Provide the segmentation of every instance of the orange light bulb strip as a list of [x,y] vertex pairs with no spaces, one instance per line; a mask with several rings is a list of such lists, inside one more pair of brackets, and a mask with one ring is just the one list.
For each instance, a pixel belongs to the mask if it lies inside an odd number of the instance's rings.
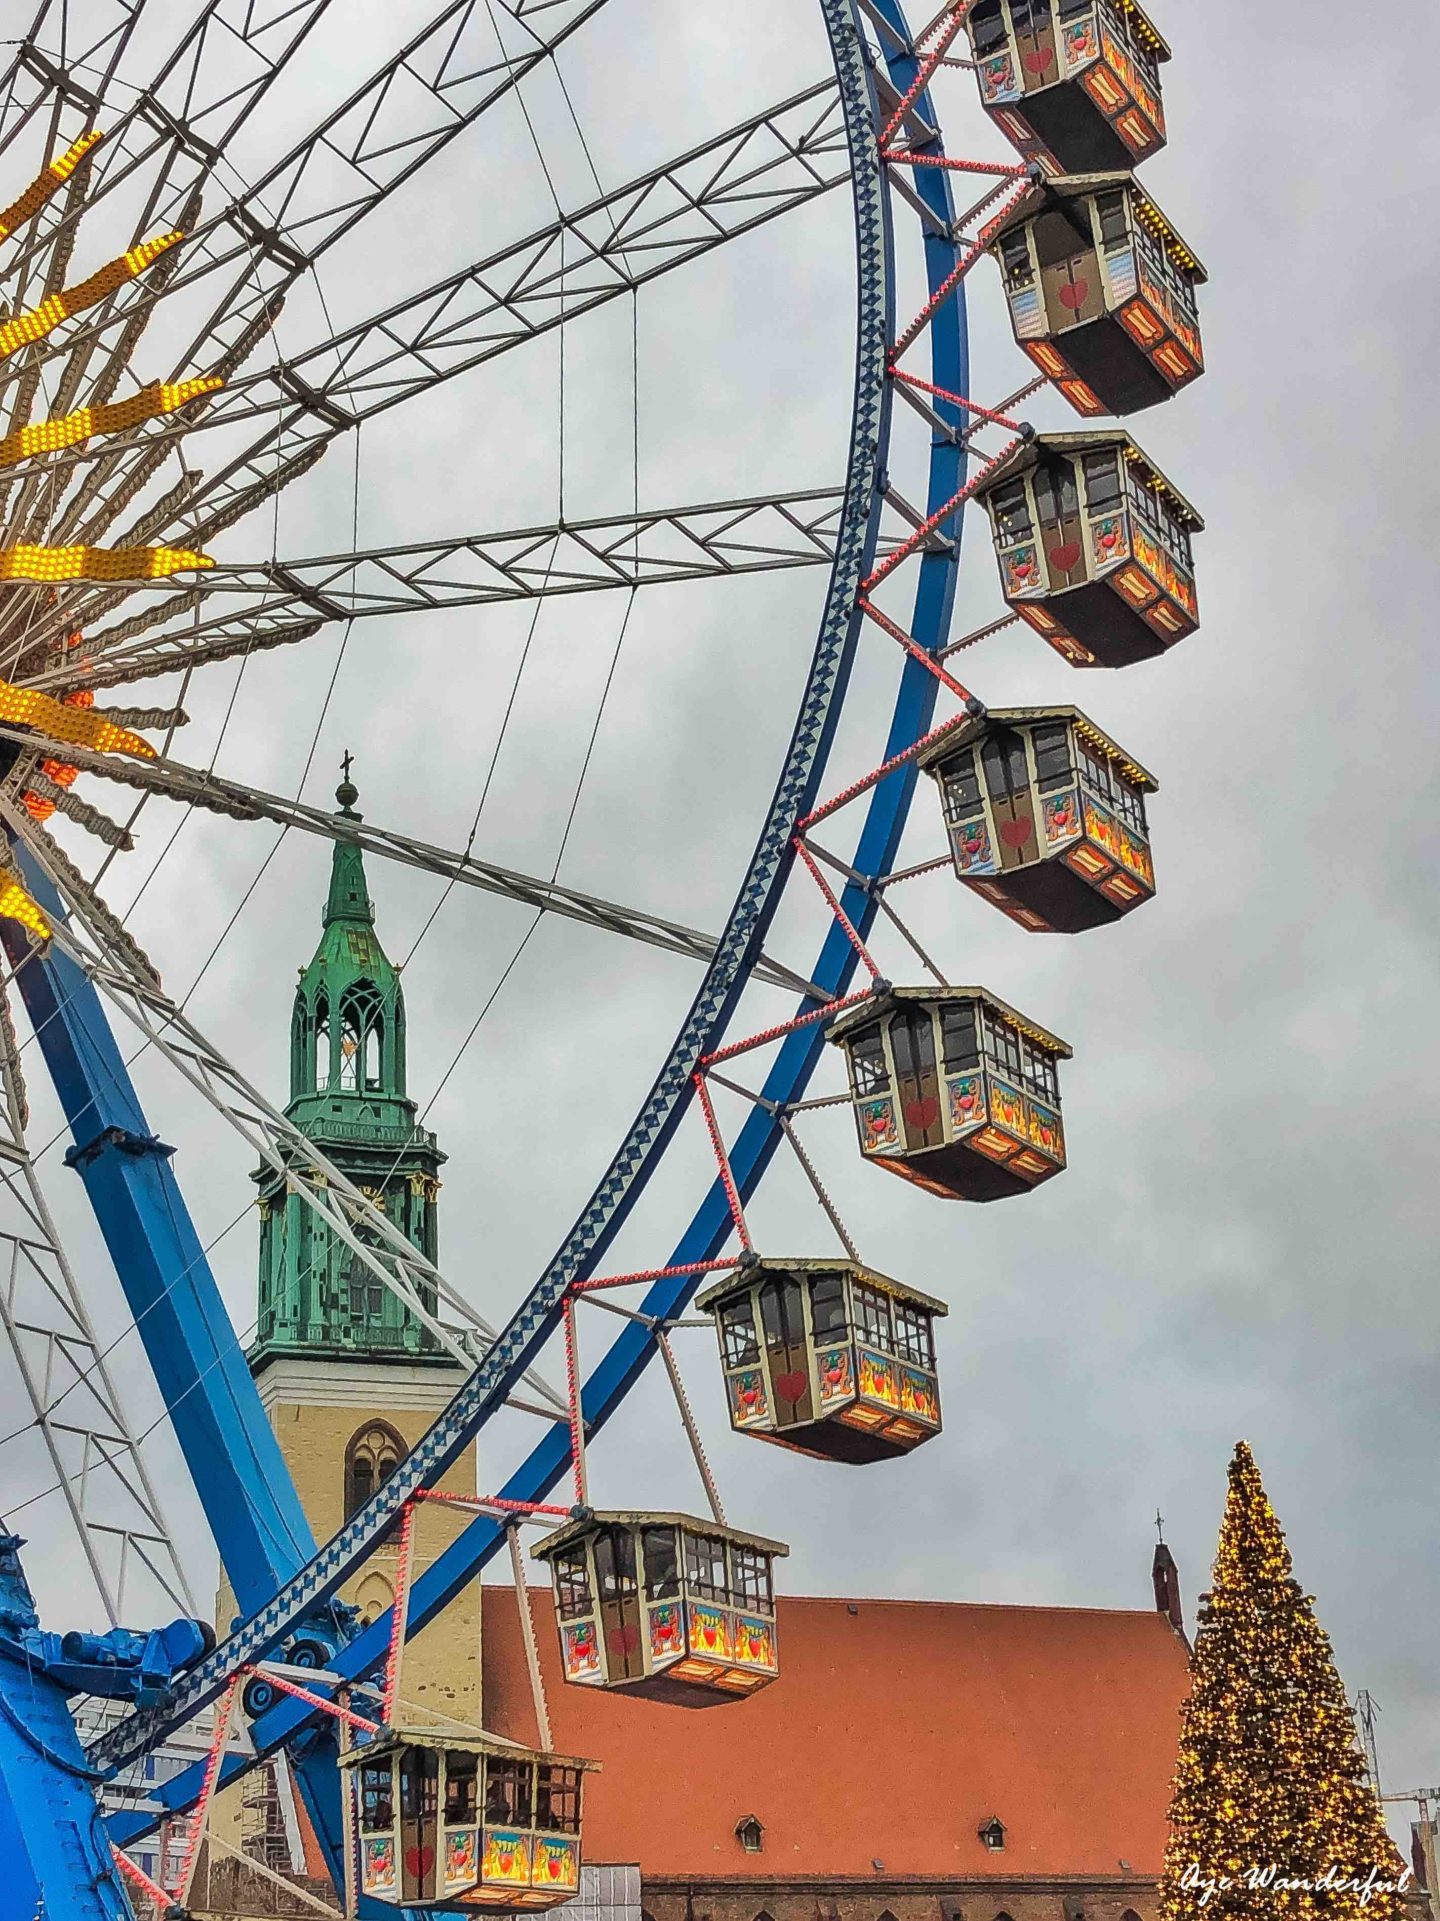
[[0,240],[6,239],[35,216],[59,187],[69,178],[84,157],[104,137],[100,130],[90,130],[46,168],[16,200],[0,214]]
[[9,548],[0,548],[0,581],[22,580],[50,584],[84,581],[108,583],[164,579],[182,571],[207,569],[215,563],[209,556],[189,550],[164,547],[109,548],[85,546],[51,547],[22,544]]
[[139,735],[114,723],[89,708],[59,701],[38,690],[21,688],[0,679],[0,722],[32,727],[51,738],[103,752],[120,751],[142,758],[155,758],[155,749]]
[[185,237],[181,231],[173,231],[145,241],[73,287],[50,294],[36,309],[15,316],[0,325],[0,360],[11,355],[24,346],[46,337],[65,319],[93,307],[140,273]]
[[171,413],[224,384],[215,376],[174,383],[152,382],[128,399],[29,424],[0,439],[0,468],[35,456],[65,449],[89,440],[94,435],[122,431],[150,419]]

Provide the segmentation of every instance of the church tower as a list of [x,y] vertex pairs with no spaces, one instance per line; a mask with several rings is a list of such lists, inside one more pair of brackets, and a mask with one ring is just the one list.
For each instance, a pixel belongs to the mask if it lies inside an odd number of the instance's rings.
[[[406,1083],[406,1011],[400,979],[377,936],[361,848],[353,842],[336,842],[319,946],[297,985],[291,1027],[289,1116],[432,1263],[436,1258],[438,1171],[444,1160],[433,1134],[419,1126]],[[261,1222],[258,1335],[251,1361],[258,1371],[289,1356],[407,1363],[424,1367],[450,1364],[438,1342],[348,1247],[293,1194],[271,1167],[258,1170]],[[359,820],[349,769],[337,793],[341,820]]]
[[[465,1372],[363,1262],[267,1167],[258,1171],[260,1230],[257,1337],[250,1354],[251,1370],[318,1541],[327,1540],[389,1477],[460,1386]],[[299,976],[291,1017],[289,1116],[429,1259],[437,1255],[439,1172],[445,1158],[407,1091],[406,1007],[399,974],[381,945],[361,848],[351,840],[335,843],[318,947]],[[400,1716],[418,1726],[438,1715],[473,1723],[479,1720],[478,1584],[408,1646]],[[342,1595],[371,1619],[391,1605],[395,1570],[393,1548],[378,1550]],[[457,1533],[457,1517],[432,1507],[416,1517],[414,1567],[425,1567]],[[437,1485],[451,1492],[475,1494],[474,1452],[470,1448]],[[348,755],[337,797],[341,821],[359,821]],[[233,1611],[222,1593],[219,1620],[227,1624]]]

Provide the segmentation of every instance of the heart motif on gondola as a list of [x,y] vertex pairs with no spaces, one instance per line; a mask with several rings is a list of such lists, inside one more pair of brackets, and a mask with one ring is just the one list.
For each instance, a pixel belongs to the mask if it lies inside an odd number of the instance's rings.
[[932,1096],[906,1103],[904,1107],[904,1117],[908,1125],[920,1130],[926,1130],[938,1119],[940,1111],[938,1099]]
[[1000,841],[1008,848],[1015,849],[1023,846],[1031,839],[1033,832],[1033,822],[1022,819],[1013,819],[1000,822],[998,829]]
[[418,1879],[427,1876],[435,1864],[435,1850],[432,1844],[407,1848],[404,1855],[404,1866],[407,1874]]
[[635,1625],[622,1623],[609,1629],[606,1637],[608,1645],[617,1653],[627,1654],[634,1651],[639,1645],[639,1630]]
[[1057,545],[1048,551],[1048,557],[1051,564],[1056,570],[1067,573],[1074,568],[1082,557],[1082,549],[1079,543],[1071,541]]
[[809,1386],[808,1377],[802,1372],[793,1372],[776,1378],[774,1384],[777,1395],[788,1403],[797,1404],[806,1394]]
[[547,1859],[547,1869],[549,1876],[553,1879],[558,1877],[561,1871],[561,1863],[552,1856]]
[[1038,75],[1047,71],[1054,61],[1054,50],[1047,47],[1040,47],[1027,51],[1023,56],[1023,65],[1026,71]]
[[1089,281],[1083,278],[1077,278],[1071,282],[1061,286],[1058,295],[1061,305],[1073,312],[1078,312],[1090,294]]

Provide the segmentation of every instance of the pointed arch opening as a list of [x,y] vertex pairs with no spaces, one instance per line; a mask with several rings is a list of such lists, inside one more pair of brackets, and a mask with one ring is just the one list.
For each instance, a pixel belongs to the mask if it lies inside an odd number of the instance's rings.
[[330,1081],[331,1061],[330,1049],[331,1041],[328,997],[322,992],[317,999],[313,1019],[313,1046],[312,1050],[313,1084],[317,1092],[327,1090]]
[[339,1013],[340,1039],[340,1086],[342,1091],[363,1093],[377,1091],[383,1086],[384,1060],[384,1007],[381,995],[372,983],[362,980],[346,990],[341,1001]]
[[346,1448],[344,1464],[344,1511],[347,1521],[391,1478],[407,1455],[408,1449],[396,1430],[385,1422],[373,1419],[357,1431]]

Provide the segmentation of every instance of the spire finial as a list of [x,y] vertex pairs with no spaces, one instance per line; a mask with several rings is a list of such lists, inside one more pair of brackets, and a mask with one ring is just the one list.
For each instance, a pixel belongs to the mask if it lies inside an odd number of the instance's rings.
[[336,791],[335,797],[340,804],[341,812],[347,816],[353,815],[354,804],[358,798],[358,789],[350,778],[354,758],[348,747],[342,759],[342,781]]
[[1164,1524],[1164,1518],[1160,1510],[1157,1505],[1155,1520],[1158,1542],[1164,1544],[1163,1528]]

